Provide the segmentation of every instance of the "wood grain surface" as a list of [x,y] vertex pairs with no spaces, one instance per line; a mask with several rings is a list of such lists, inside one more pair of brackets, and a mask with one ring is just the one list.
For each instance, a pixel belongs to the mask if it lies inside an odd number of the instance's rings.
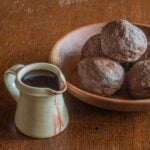
[[70,123],[68,128],[60,135],[50,139],[33,139],[25,136],[16,129],[14,123],[14,118],[16,106],[15,102],[4,87],[3,78],[4,71],[11,66],[15,64],[27,64],[35,62],[48,62],[48,56],[55,42],[66,33],[78,27],[92,23],[108,21],[118,18],[128,19],[130,21],[146,24],[150,24],[150,0],[75,0],[68,1],[70,0],[0,0],[0,149],[13,150],[43,150],[47,149],[58,150],[150,150],[150,112],[123,113],[123,112],[108,111],[96,108],[79,101],[67,93],[65,96],[70,116]]

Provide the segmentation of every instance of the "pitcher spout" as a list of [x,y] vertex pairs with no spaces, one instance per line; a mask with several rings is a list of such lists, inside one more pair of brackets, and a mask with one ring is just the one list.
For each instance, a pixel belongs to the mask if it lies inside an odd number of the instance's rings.
[[49,89],[49,92],[52,92],[54,94],[59,94],[64,93],[67,89],[67,84],[64,76],[58,68],[58,74],[56,74],[58,77],[59,86],[59,90]]
[[[27,93],[29,95],[38,96],[43,97],[55,94],[60,94],[64,93],[67,89],[67,84],[64,76],[60,69],[56,66],[51,64],[43,63],[37,63],[29,65],[26,66],[17,74],[16,79],[16,87],[22,91],[23,93]],[[47,76],[49,75],[51,79],[47,80],[46,81],[49,82],[44,84],[46,84],[45,88],[42,84],[43,87],[33,86],[31,86],[25,83],[22,79],[26,73],[27,72],[31,72],[33,70],[40,70],[39,71],[43,70],[50,71],[51,73],[45,75]],[[45,83],[45,79],[44,81]]]

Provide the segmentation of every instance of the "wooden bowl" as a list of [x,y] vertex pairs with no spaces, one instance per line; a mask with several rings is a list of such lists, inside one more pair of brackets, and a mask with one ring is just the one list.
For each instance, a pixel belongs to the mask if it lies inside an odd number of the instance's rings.
[[[82,89],[77,85],[79,85],[77,73],[76,68],[76,66],[81,59],[81,52],[80,54],[81,49],[84,44],[89,38],[90,37],[101,32],[102,27],[107,23],[97,23],[99,24],[94,24],[82,27],[69,33],[57,42],[51,52],[50,57],[50,63],[54,64],[60,68],[64,74],[66,78],[68,86],[68,92],[80,100],[81,100],[89,104],[102,108],[111,110],[124,111],[146,111],[150,110],[150,99],[133,99],[123,90],[118,91],[116,94],[110,97],[106,97],[93,94]],[[150,37],[150,26],[143,25],[139,24],[135,24],[143,30],[148,37]]]

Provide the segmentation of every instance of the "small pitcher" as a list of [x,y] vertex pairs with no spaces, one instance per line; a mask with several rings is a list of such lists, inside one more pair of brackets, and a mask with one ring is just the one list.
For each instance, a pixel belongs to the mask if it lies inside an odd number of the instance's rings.
[[[37,138],[45,138],[54,136],[58,134],[64,130],[67,126],[69,122],[68,112],[64,101],[63,94],[66,90],[67,89],[67,85],[64,77],[59,68],[51,64],[45,63],[33,63],[35,64],[25,65],[27,66],[21,65],[17,65],[13,66],[6,71],[4,75],[4,78],[5,84],[8,90],[17,103],[17,108],[15,116],[15,122],[16,126],[20,131],[26,135]],[[33,70],[39,70],[37,69],[48,70],[56,74],[58,78],[60,89],[61,90],[56,91],[52,89],[48,88],[41,88],[29,86],[25,84],[21,81],[22,77],[27,73]]]

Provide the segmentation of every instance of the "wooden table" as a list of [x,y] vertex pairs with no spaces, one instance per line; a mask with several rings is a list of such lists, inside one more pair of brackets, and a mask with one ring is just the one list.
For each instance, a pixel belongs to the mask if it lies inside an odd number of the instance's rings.
[[67,93],[65,96],[70,116],[70,123],[67,129],[61,135],[48,139],[33,139],[25,136],[16,129],[14,123],[14,118],[16,106],[15,102],[4,87],[3,78],[4,71],[9,67],[15,64],[27,64],[35,62],[48,62],[48,56],[55,42],[65,34],[70,31],[78,27],[92,23],[112,20],[118,18],[124,18],[130,21],[146,24],[150,24],[150,0],[71,0],[73,1],[65,0],[0,0],[0,149],[15,150],[42,150],[46,149],[59,150],[114,150],[150,150],[150,112],[130,112],[130,113],[110,111],[99,109],[84,103],[78,100]]

